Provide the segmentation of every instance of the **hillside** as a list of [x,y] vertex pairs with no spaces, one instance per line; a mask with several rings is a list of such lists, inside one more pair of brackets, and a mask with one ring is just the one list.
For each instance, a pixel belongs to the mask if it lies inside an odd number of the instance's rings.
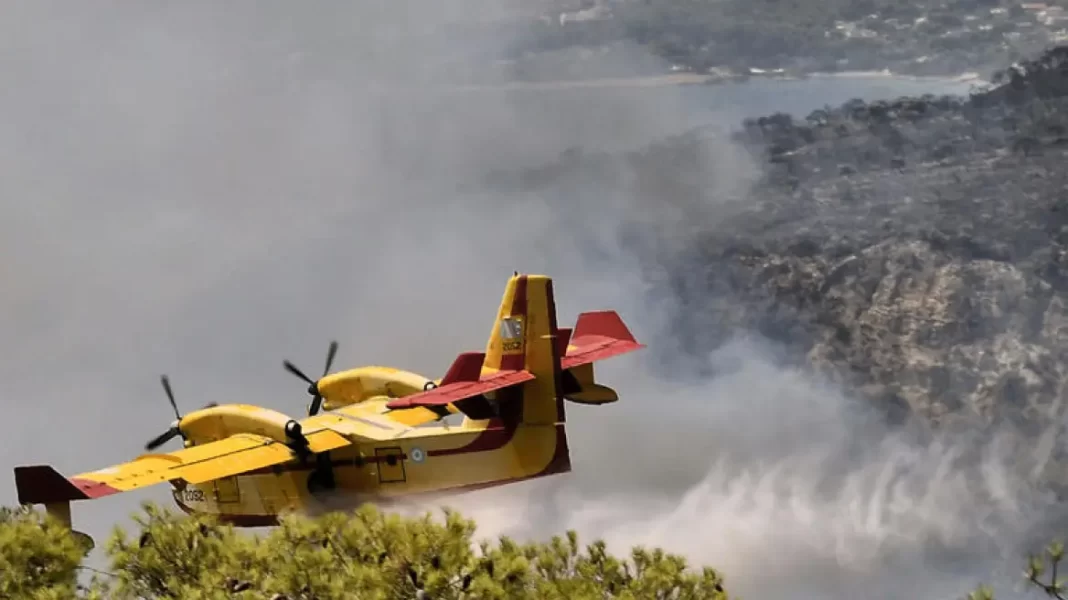
[[[1064,199],[1068,117],[1068,48],[1059,47],[1028,63],[1005,84],[969,98],[908,98],[869,104],[855,101],[829,111],[816,111],[799,122],[784,114],[746,123],[736,140],[764,160],[765,169],[746,207],[724,219],[719,229],[701,233],[693,247],[667,260],[673,265],[703,265],[699,275],[678,277],[693,270],[675,267],[671,284],[676,293],[726,334],[737,328],[756,329],[803,352],[813,365],[891,409],[920,415],[938,425],[978,416],[987,424],[1002,416],[1033,425],[1061,409],[1059,401],[1066,378],[1068,322],[1068,207]],[[695,348],[715,341],[690,340]]]
[[926,96],[867,103],[857,100],[802,117],[780,114],[743,122],[732,140],[761,165],[749,186],[732,198],[708,177],[705,166],[723,154],[724,140],[696,131],[624,156],[576,151],[541,169],[500,177],[498,184],[565,194],[580,182],[629,182],[627,189],[666,223],[655,239],[634,238],[627,243],[642,259],[657,293],[679,304],[673,331],[684,354],[699,356],[738,334],[755,331],[788,347],[793,360],[808,364],[900,419],[914,415],[938,429],[1011,422],[1034,434],[1043,422],[1065,410],[1061,401],[1068,379],[1068,195],[1068,47],[1058,47],[999,76],[1002,84],[968,98]]

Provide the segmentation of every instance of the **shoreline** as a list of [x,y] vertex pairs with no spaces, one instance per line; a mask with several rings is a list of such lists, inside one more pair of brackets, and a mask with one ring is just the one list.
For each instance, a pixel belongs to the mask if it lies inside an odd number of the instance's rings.
[[[991,84],[977,72],[969,71],[954,75],[913,75],[897,73],[890,69],[877,71],[814,72],[800,75],[778,73],[758,73],[743,75],[734,74],[728,75],[685,73],[670,73],[658,75],[643,75],[623,77],[608,77],[589,79],[543,81],[515,81],[502,83],[438,85],[432,87],[450,92],[506,91],[582,89],[708,85],[719,85],[749,83],[755,80],[782,81],[798,81],[815,78],[824,79],[880,79],[922,82],[965,83],[971,82],[979,86]],[[395,86],[376,84],[376,87],[388,89]]]
[[978,72],[970,71],[954,75],[937,76],[933,75],[912,75],[901,73],[896,73],[889,69],[878,71],[853,71],[831,72],[815,72],[798,78],[843,78],[874,79],[881,78],[922,82],[926,81],[937,82],[949,82],[960,83],[973,82],[979,84],[990,84],[991,82],[982,78]]

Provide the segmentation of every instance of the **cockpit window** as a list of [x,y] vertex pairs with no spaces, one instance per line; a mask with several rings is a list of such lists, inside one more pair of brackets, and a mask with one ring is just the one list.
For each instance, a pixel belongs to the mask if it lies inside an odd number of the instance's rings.
[[505,340],[512,340],[520,338],[522,335],[522,321],[516,318],[511,317],[502,319],[500,325],[500,337]]

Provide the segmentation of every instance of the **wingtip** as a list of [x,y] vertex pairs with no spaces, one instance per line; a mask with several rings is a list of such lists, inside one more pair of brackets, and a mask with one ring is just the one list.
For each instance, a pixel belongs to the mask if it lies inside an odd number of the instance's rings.
[[90,480],[65,477],[49,465],[16,466],[14,470],[18,500],[20,504],[46,504],[96,498],[120,492],[120,491],[105,484]]
[[581,313],[578,317],[570,339],[575,340],[589,336],[597,336],[639,344],[618,313],[613,310],[603,310],[601,311],[592,311]]

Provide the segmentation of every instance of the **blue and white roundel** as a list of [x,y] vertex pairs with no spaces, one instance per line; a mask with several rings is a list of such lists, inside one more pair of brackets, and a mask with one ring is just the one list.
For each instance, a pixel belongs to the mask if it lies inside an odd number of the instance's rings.
[[425,461],[426,457],[425,451],[417,447],[413,447],[409,452],[409,457],[412,462],[417,463],[421,463]]

